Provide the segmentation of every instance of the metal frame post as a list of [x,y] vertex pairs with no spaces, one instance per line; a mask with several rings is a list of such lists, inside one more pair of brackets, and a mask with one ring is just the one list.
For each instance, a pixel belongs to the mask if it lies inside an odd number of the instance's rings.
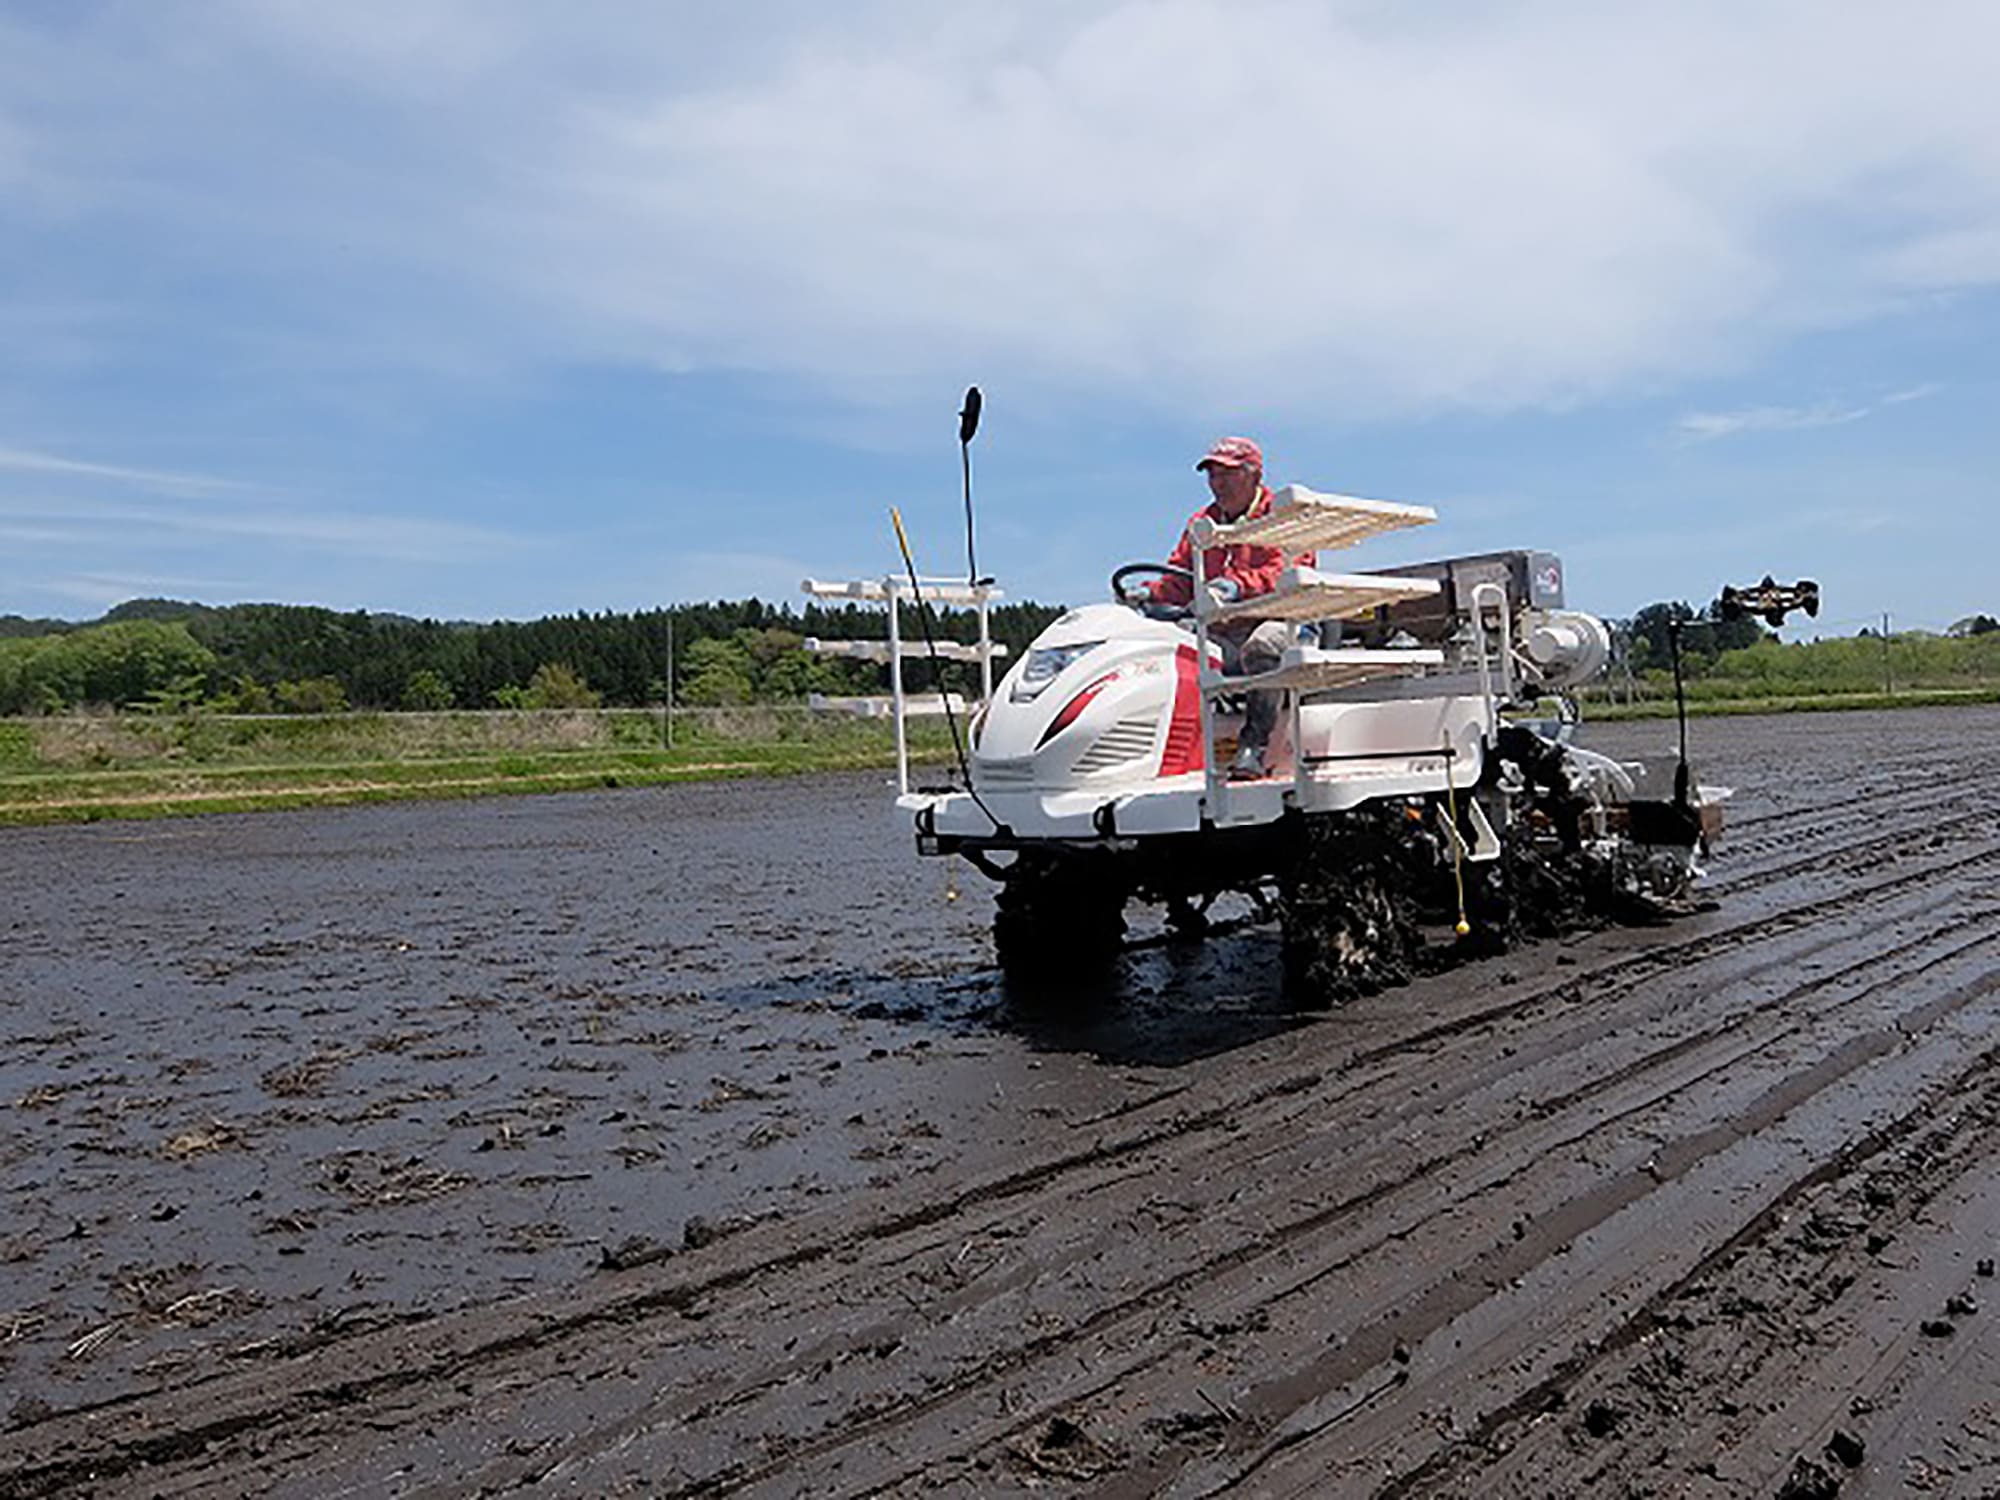
[[990,629],[990,600],[987,588],[983,585],[978,588],[977,605],[979,626],[980,658],[981,703],[990,702],[993,690],[992,677],[992,655]]
[[[1500,704],[1513,702],[1515,697],[1512,656],[1512,606],[1505,587],[1495,582],[1485,582],[1475,586],[1471,592],[1472,612],[1483,693],[1487,709],[1486,739],[1497,733],[1499,722],[1498,708]],[[1497,599],[1500,683],[1500,697],[1496,703],[1484,615],[1489,598]]]
[[889,578],[884,580],[888,609],[890,671],[899,796],[909,793],[909,771],[905,715],[906,705],[902,668],[902,661],[899,599],[901,588],[900,580]]
[[1683,671],[1682,635],[1685,623],[1670,616],[1667,627],[1675,691],[1679,754],[1675,775],[1674,798],[1676,805],[1684,809],[1690,807],[1691,780],[1687,754],[1687,721]]

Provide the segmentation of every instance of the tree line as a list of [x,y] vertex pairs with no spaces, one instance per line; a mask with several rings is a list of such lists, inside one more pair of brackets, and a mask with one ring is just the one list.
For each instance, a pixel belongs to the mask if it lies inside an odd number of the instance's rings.
[[[809,654],[804,639],[881,639],[886,629],[882,610],[861,605],[774,605],[752,598],[637,612],[579,613],[527,621],[449,622],[273,603],[214,606],[159,599],[130,600],[90,623],[0,618],[0,714],[56,712],[85,705],[250,712],[323,712],[344,709],[472,709],[499,707],[653,706],[668,700],[691,705],[800,702],[810,695],[882,692],[886,678],[879,665]],[[992,636],[1018,655],[1061,607],[1007,602],[991,608]],[[940,640],[976,641],[978,617],[968,609],[932,610],[932,628]],[[912,690],[933,690],[939,680],[920,658],[905,665]],[[956,692],[972,686],[973,668],[944,662],[941,681]],[[916,619],[905,609],[905,633],[919,639]]]
[[[876,664],[808,654],[804,639],[882,639],[883,611],[862,604],[778,606],[752,598],[629,613],[580,613],[522,622],[467,623],[276,604],[214,606],[159,599],[133,600],[85,623],[0,616],[0,715],[46,713],[97,705],[136,709],[311,713],[355,708],[415,710],[655,706],[668,700],[691,706],[803,702],[810,694],[880,693],[886,677]],[[1667,667],[1671,624],[1680,621],[1684,664],[1691,678],[1725,670],[1724,658],[1761,647],[1789,653],[1756,618],[1723,619],[1719,601],[1700,611],[1680,600],[1652,604],[1614,625],[1634,672]],[[993,606],[993,636],[1016,658],[1063,607],[1025,602]],[[920,658],[905,668],[911,690],[975,691],[975,667],[947,662],[937,674]],[[976,641],[977,617],[971,610],[933,610],[933,629],[940,640]],[[2000,630],[1989,615],[1960,620],[1948,633],[1985,647]],[[905,611],[906,635],[920,639],[913,616]]]
[[[1650,603],[1630,619],[1607,622],[1626,644],[1634,670],[1663,669],[1671,666],[1670,631],[1679,622],[1684,669],[1696,675],[1715,668],[1725,653],[1743,651],[1780,640],[1754,615],[1726,618],[1719,598],[1700,611],[1681,601]],[[1922,630],[1902,633],[1912,643],[1927,639],[1974,640],[2000,633],[2000,620],[1982,612],[1953,621],[1940,638]],[[1854,639],[1880,640],[1878,631],[1864,626]],[[1795,616],[1797,623],[1808,623],[1808,616]]]

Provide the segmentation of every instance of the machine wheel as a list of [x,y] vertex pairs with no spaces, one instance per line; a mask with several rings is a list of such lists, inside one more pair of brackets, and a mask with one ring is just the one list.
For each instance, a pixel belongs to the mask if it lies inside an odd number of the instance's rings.
[[1001,966],[1013,974],[1050,974],[1103,965],[1117,954],[1124,934],[1125,885],[1117,872],[1106,868],[1104,860],[1025,853],[1009,872],[997,895],[993,937]]
[[1288,993],[1301,1005],[1325,1006],[1408,981],[1416,972],[1422,936],[1415,920],[1414,875],[1406,851],[1381,820],[1363,813],[1312,817],[1301,827],[1298,851],[1280,886],[1281,947]]

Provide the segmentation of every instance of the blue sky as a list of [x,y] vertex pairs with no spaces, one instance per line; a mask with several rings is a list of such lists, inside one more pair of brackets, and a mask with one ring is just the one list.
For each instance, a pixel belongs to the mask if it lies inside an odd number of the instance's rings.
[[1275,481],[1436,505],[1441,524],[1345,556],[1357,567],[1516,545],[1562,552],[1573,604],[1612,615],[1771,574],[1819,578],[1838,632],[1881,614],[1930,629],[2000,605],[1993,569],[2000,286],[2000,123],[1989,98],[2000,11],[1983,0],[1927,4],[1384,0],[1020,0],[1008,5],[684,0],[0,1],[0,612],[84,618],[133,595],[296,602],[482,620],[718,597],[794,598],[800,576],[881,575],[895,560],[886,507],[900,505],[928,572],[962,567],[955,409],[968,381],[988,396],[975,458],[981,561],[1017,598],[1093,598],[1116,563],[1162,556],[1203,490],[1190,464],[1213,436],[1244,431],[1264,442]]

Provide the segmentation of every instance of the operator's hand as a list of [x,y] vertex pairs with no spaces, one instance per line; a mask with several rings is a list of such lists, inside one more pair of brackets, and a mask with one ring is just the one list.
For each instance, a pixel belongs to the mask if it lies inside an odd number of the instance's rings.
[[1224,577],[1211,581],[1207,586],[1211,598],[1218,607],[1234,603],[1241,597],[1241,588],[1236,580]]

